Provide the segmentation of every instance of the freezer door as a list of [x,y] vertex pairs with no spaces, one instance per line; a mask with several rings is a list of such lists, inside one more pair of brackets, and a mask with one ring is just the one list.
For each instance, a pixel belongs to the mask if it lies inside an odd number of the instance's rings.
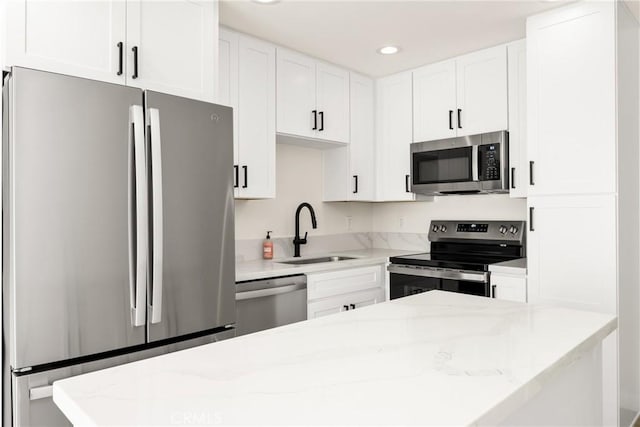
[[6,426],[44,426],[48,427],[71,426],[70,422],[55,404],[52,398],[52,385],[54,381],[107,368],[193,347],[212,343],[233,337],[234,331],[230,330],[216,334],[180,342],[169,345],[136,352],[125,355],[38,373],[20,376],[10,375],[13,382],[12,410],[7,412],[13,416],[13,425],[10,416],[4,420]]
[[149,340],[155,341],[231,324],[235,322],[235,271],[232,109],[228,107],[147,91],[146,95],[148,145],[150,149],[151,164],[150,168],[152,235],[150,259],[151,279],[148,292],[149,310],[148,314]]
[[[138,317],[139,327],[135,327],[132,315],[136,294],[144,312],[145,283],[140,292],[135,292],[136,237],[131,235],[138,228],[131,221],[142,216],[131,200],[135,193],[135,174],[144,176],[144,163],[135,166],[133,132],[144,142],[143,125],[133,126],[130,122],[130,106],[142,103],[142,92],[133,88],[14,67],[5,94],[8,100],[8,136],[3,142],[3,155],[6,167],[3,188],[3,225],[5,242],[4,261],[4,308],[9,314],[9,353],[12,369],[34,366],[145,343],[145,313]],[[146,279],[144,268],[137,278]],[[144,118],[140,108],[139,121]]]

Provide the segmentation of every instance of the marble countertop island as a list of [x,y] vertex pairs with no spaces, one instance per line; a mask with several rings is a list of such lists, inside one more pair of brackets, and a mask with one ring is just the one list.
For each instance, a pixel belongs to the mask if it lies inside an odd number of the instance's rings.
[[161,356],[55,382],[53,386],[54,401],[74,425],[112,426],[117,425],[324,425],[328,424],[393,425],[468,425],[493,424],[503,420],[534,396],[565,369],[600,344],[617,327],[614,316],[539,305],[530,305],[438,291],[433,291],[383,303]]

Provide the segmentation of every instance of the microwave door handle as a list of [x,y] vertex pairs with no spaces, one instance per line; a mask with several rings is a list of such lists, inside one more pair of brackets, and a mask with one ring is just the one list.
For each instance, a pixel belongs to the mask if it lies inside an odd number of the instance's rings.
[[472,146],[472,157],[471,161],[472,171],[472,181],[476,182],[479,181],[479,177],[478,156],[478,151],[479,147],[477,145],[473,145],[475,146]]

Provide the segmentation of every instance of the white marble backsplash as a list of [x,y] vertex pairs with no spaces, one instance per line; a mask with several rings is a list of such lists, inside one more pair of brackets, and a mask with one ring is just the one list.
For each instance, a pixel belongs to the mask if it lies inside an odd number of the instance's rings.
[[[301,252],[303,256],[322,254],[339,251],[370,249],[392,249],[425,252],[429,251],[429,242],[426,233],[374,233],[364,232],[362,233],[350,233],[316,236],[308,236],[306,245],[302,245]],[[236,241],[236,262],[243,262],[257,260],[262,258],[263,239],[244,239]],[[274,246],[274,258],[285,258],[292,257],[294,249],[293,242],[293,236],[287,237],[275,237],[271,239]]]

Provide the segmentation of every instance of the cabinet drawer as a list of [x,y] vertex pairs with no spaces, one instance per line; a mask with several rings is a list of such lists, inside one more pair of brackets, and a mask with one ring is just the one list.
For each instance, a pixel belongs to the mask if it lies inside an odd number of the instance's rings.
[[368,290],[344,294],[316,301],[310,302],[307,309],[308,319],[316,318],[351,310],[370,305],[376,304],[383,301],[385,297],[383,289],[371,289]]
[[307,275],[308,300],[314,300],[374,288],[382,288],[384,281],[383,270],[383,265],[379,265],[335,271],[325,273],[311,274]]

